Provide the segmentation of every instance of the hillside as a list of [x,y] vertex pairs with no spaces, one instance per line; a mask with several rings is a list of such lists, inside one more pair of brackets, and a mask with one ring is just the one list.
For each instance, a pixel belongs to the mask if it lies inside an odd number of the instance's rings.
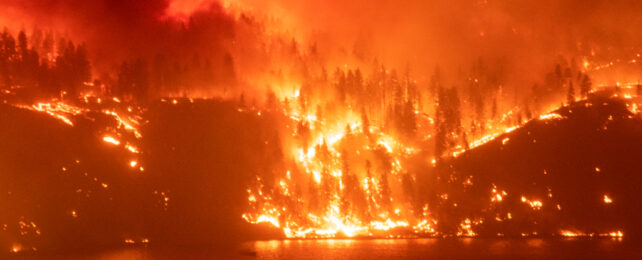
[[[78,248],[88,249],[121,246],[125,244],[145,245],[151,241],[155,244],[190,245],[207,244],[230,244],[250,236],[250,225],[240,218],[245,206],[245,189],[253,174],[272,162],[270,148],[265,141],[273,138],[272,123],[253,113],[241,111],[233,104],[215,100],[190,102],[181,99],[180,104],[157,102],[144,109],[140,130],[128,130],[106,113],[88,112],[70,117],[71,126],[51,115],[0,104],[0,142],[3,146],[0,150],[0,190],[7,191],[0,194],[0,222],[4,225],[0,233],[0,247],[21,250],[53,249],[62,250]],[[137,140],[132,133],[138,131],[143,137]]]
[[[472,222],[483,219],[482,223],[473,224],[473,230],[482,235],[542,235],[561,234],[569,236],[576,235],[596,235],[622,230],[629,235],[639,234],[641,228],[639,221],[642,210],[639,189],[642,182],[642,120],[630,112],[622,100],[594,96],[588,100],[576,103],[553,112],[555,116],[534,119],[520,128],[505,134],[488,143],[437,166],[426,178],[424,187],[438,219],[442,230],[455,229],[463,218],[469,218]],[[448,194],[446,200],[439,194]]]
[[[262,225],[251,225],[241,218],[247,207],[247,189],[258,175],[282,170],[286,160],[278,132],[285,118],[277,113],[259,112],[224,101],[179,99],[175,102],[156,102],[141,110],[138,129],[128,129],[108,113],[84,112],[71,117],[72,127],[58,117],[0,104],[0,144],[0,164],[3,170],[0,181],[2,209],[0,217],[4,227],[0,232],[0,247],[7,248],[64,250],[115,247],[125,244],[186,245],[214,244],[225,245],[246,239],[283,237],[282,231]],[[419,198],[416,202],[427,202],[430,215],[437,222],[434,235],[493,236],[572,236],[576,235],[619,236],[618,231],[628,236],[638,234],[642,230],[638,221],[642,208],[638,189],[642,183],[642,120],[630,112],[622,100],[595,96],[531,121],[519,128],[454,158],[443,160],[434,166],[427,161],[407,168],[416,178],[416,182],[404,182],[404,191]],[[138,130],[142,138],[135,137]]]

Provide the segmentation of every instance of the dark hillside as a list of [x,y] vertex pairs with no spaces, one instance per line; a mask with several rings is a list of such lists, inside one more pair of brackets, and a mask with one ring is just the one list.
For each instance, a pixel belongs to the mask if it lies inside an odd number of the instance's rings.
[[[639,190],[642,186],[642,120],[629,112],[625,103],[620,100],[594,97],[587,101],[579,102],[555,111],[561,117],[549,119],[535,119],[520,128],[499,137],[495,140],[437,166],[434,183],[427,185],[434,189],[436,195],[448,193],[448,201],[436,196],[430,199],[434,204],[443,229],[453,229],[463,218],[484,219],[474,230],[483,235],[518,235],[522,233],[543,235],[560,234],[561,230],[596,234],[625,229],[628,234],[640,233],[641,228],[639,220],[642,215],[642,204]],[[493,188],[501,195],[501,200],[491,200],[496,197]],[[469,178],[474,185],[464,184]]]

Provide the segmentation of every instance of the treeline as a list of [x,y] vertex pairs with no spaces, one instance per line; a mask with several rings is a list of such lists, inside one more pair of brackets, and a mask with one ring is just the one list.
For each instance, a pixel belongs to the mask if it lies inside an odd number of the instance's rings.
[[581,70],[575,59],[568,60],[560,58],[551,71],[546,74],[545,81],[542,86],[535,84],[532,89],[533,99],[532,103],[537,108],[540,104],[549,102],[553,99],[559,99],[560,95],[566,95],[564,97],[567,103],[573,103],[576,98],[586,98],[588,95],[592,87],[592,83],[590,77]]
[[236,77],[234,59],[228,52],[215,62],[209,57],[202,57],[196,52],[189,61],[160,54],[151,59],[137,58],[123,62],[114,71],[102,72],[99,77],[92,77],[93,69],[85,45],[75,43],[50,31],[44,32],[35,28],[29,38],[23,29],[15,36],[5,28],[0,37],[0,89],[19,89],[24,93],[34,98],[57,98],[73,100],[84,94],[119,96],[129,101],[140,102],[163,95],[183,95],[188,91],[199,91],[204,92],[217,88],[226,90],[236,84]]
[[34,30],[33,34],[29,40],[25,32],[21,30],[15,38],[6,28],[0,36],[0,87],[5,88],[23,88],[36,96],[75,96],[80,92],[85,82],[91,81],[91,68],[88,58],[86,49],[84,45],[76,45],[72,42],[61,37],[56,39],[52,32],[43,33],[39,30]]
[[[556,104],[564,100],[571,102],[578,98],[585,98],[591,89],[591,80],[573,60],[569,61],[561,58],[542,78],[542,83],[529,87],[514,86],[506,87],[507,82],[503,63],[499,61],[488,66],[480,57],[468,70],[460,70],[448,84],[438,66],[433,72],[426,83],[420,84],[411,76],[408,68],[402,74],[393,69],[386,69],[382,64],[375,64],[370,72],[366,76],[360,68],[336,68],[331,75],[323,68],[317,75],[307,70],[303,72],[304,77],[296,105],[305,114],[316,114],[318,119],[330,121],[349,110],[361,113],[363,125],[367,124],[382,127],[388,133],[392,133],[408,142],[416,141],[418,137],[433,136],[435,155],[438,157],[454,149],[467,148],[470,141],[475,140],[497,130],[493,128],[500,125],[511,126],[519,124],[548,109],[547,105]],[[286,105],[293,107],[292,101],[286,100]],[[273,96],[266,99],[273,100]]]
[[305,114],[316,113],[319,119],[332,121],[334,116],[340,117],[347,110],[361,112],[362,124],[383,127],[386,132],[394,134],[408,142],[413,142],[432,133],[436,136],[436,149],[439,154],[456,146],[467,142],[464,132],[478,131],[480,135],[484,131],[483,122],[497,118],[497,95],[501,82],[495,71],[485,70],[481,62],[474,65],[468,75],[461,75],[462,79],[447,87],[439,67],[435,69],[426,85],[420,84],[412,77],[409,69],[405,69],[402,74],[393,69],[386,69],[382,64],[375,64],[373,70],[365,77],[360,68],[350,69],[337,68],[329,77],[324,69],[318,76],[309,76],[304,79],[298,99],[301,111]]
[[143,101],[164,95],[183,96],[189,91],[194,92],[207,93],[214,89],[221,89],[227,91],[236,85],[236,75],[234,67],[234,60],[230,53],[226,53],[219,62],[214,63],[210,58],[194,54],[191,61],[186,62],[160,54],[155,56],[152,60],[138,59],[124,62],[120,65],[115,79],[110,78],[106,79],[110,95],[123,97],[127,100]]
[[[513,125],[531,117],[543,109],[542,105],[586,96],[591,88],[590,79],[573,60],[569,61],[562,59],[546,76],[541,85],[535,85],[530,89],[517,86],[506,88],[504,65],[500,60],[488,66],[480,57],[468,70],[461,69],[448,84],[437,68],[425,83],[418,83],[411,75],[409,67],[400,73],[375,62],[365,74],[360,68],[337,68],[329,74],[324,68],[316,72],[307,65],[314,63],[316,52],[306,53],[292,46],[287,55],[294,64],[275,64],[275,66],[302,68],[288,77],[302,80],[297,103],[289,102],[288,106],[297,105],[304,114],[317,113],[317,118],[332,121],[334,116],[340,116],[348,109],[362,114],[363,121],[379,127],[408,141],[416,140],[418,130],[424,138],[428,133],[434,137],[436,155],[455,148],[467,146],[468,140],[476,139],[488,133],[489,125],[505,124]],[[85,46],[76,44],[51,32],[45,32],[35,29],[29,38],[23,30],[15,36],[5,29],[0,36],[0,87],[7,89],[21,88],[35,97],[53,97],[73,99],[82,94],[88,93],[121,97],[125,100],[139,102],[165,95],[178,96],[197,93],[207,95],[224,93],[238,84],[234,58],[229,52],[220,57],[202,56],[195,51],[190,59],[172,56],[168,53],[159,54],[150,59],[142,57],[123,62],[112,71],[92,78],[92,68]],[[275,100],[273,92],[267,100]],[[509,117],[504,114],[510,110]]]
[[402,77],[394,70],[388,71],[382,65],[377,67],[367,78],[359,68],[343,70],[338,68],[329,77],[324,70],[319,76],[307,76],[302,84],[298,101],[301,111],[306,114],[317,113],[317,118],[330,121],[336,116],[340,116],[348,108],[361,113],[364,120],[374,119],[375,124],[395,131],[401,135],[409,137],[413,136],[417,129],[416,112],[423,105],[421,93],[415,80],[410,78],[409,73],[404,73]]

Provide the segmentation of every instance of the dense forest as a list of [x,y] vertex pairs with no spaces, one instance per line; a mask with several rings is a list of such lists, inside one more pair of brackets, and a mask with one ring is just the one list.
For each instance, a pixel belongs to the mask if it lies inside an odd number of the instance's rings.
[[[267,108],[282,102],[290,109],[294,109],[303,114],[314,114],[329,121],[342,117],[346,111],[352,111],[371,124],[379,126],[409,142],[413,142],[428,135],[435,136],[434,154],[438,157],[454,149],[468,148],[470,142],[495,131],[494,125],[515,125],[549,109],[558,102],[571,102],[578,98],[585,98],[591,88],[591,79],[574,59],[559,58],[540,82],[535,82],[525,96],[522,92],[523,86],[507,85],[502,61],[488,62],[479,57],[468,70],[460,69],[454,79],[446,80],[438,66],[427,79],[419,82],[408,67],[400,73],[376,61],[365,67],[367,74],[359,68],[338,67],[331,73],[316,61],[318,57],[313,44],[308,51],[295,41],[276,41],[280,45],[283,64],[277,64],[265,72],[272,81],[266,83],[263,93],[245,93],[246,76],[238,75],[234,57],[227,51],[217,63],[224,66],[215,66],[209,57],[204,57],[194,52],[191,59],[173,58],[159,53],[149,60],[141,57],[124,61],[110,71],[95,72],[84,44],[77,44],[51,31],[33,30],[28,37],[24,30],[14,35],[5,28],[0,38],[0,75],[3,89],[20,89],[22,99],[41,100],[53,98],[74,102],[81,96],[112,96],[136,103],[145,102],[167,96],[198,97],[201,89],[225,89],[223,96],[238,95],[242,103],[264,99]],[[279,87],[290,78],[300,81],[296,90]],[[297,91],[293,97],[288,91]],[[285,72],[282,67],[291,68]]]

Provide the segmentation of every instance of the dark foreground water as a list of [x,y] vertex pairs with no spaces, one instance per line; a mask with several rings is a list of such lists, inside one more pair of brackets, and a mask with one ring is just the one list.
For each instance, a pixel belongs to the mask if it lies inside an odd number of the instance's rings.
[[351,240],[347,239],[329,240],[281,240],[248,242],[236,248],[221,249],[153,248],[126,248],[96,253],[66,254],[62,255],[41,253],[12,255],[11,259],[96,259],[100,260],[185,259],[373,259],[377,260],[390,259],[642,259],[642,251],[639,246],[626,241],[611,239],[542,239],[538,238],[520,239],[485,239],[460,238],[456,239],[395,239]]

